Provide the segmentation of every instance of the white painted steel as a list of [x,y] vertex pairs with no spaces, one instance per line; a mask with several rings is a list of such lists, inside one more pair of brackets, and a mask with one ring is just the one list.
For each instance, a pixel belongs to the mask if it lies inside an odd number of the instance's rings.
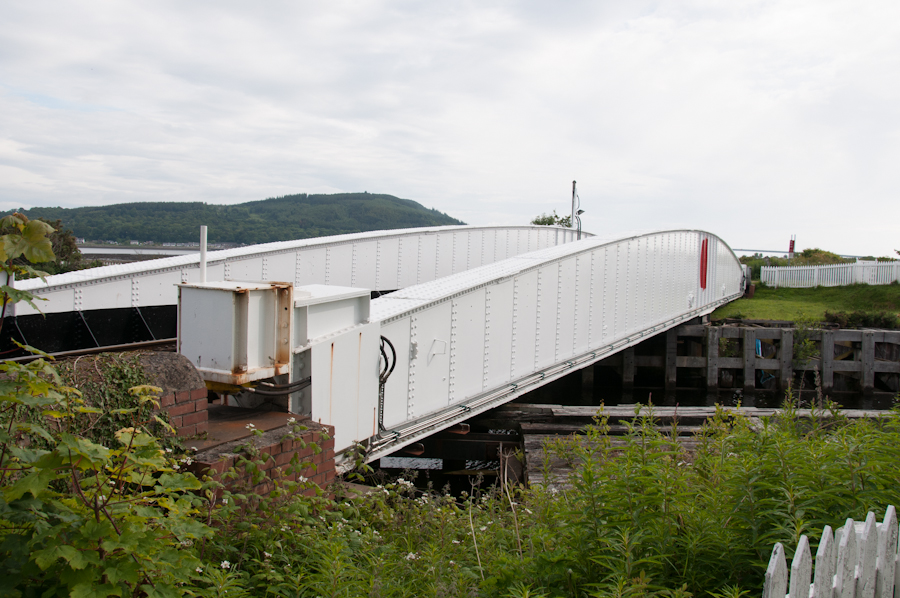
[[774,287],[803,288],[843,286],[855,284],[885,285],[900,280],[900,262],[860,262],[856,263],[814,266],[768,267],[761,267],[761,282]]
[[[292,265],[297,279],[316,273],[324,275],[324,284],[296,286],[288,329],[293,331],[290,347],[295,357],[277,358],[293,381],[312,376],[311,388],[292,395],[290,408],[336,428],[335,451],[341,453],[361,441],[367,448],[367,460],[372,460],[583,367],[696,316],[707,314],[743,293],[743,268],[728,247],[714,235],[699,231],[666,231],[622,238],[590,238],[561,245],[565,232],[536,228],[473,230],[458,228],[436,234],[361,238],[354,243],[326,244],[287,254],[251,254],[244,260],[224,263],[231,276],[261,272],[264,278]],[[266,322],[281,333],[285,323],[261,304],[247,304],[241,310],[216,298],[208,310],[182,308],[182,332],[194,324],[184,320],[186,313],[199,314],[215,343],[248,346],[251,353],[271,344],[272,332],[263,331]],[[397,352],[396,366],[386,385],[383,421],[388,431],[378,433],[378,336],[389,338]],[[368,289],[340,286],[370,282],[390,286],[427,279],[370,302]],[[217,315],[246,320],[259,323],[228,334],[217,330]],[[707,242],[707,287],[701,285],[701,247]],[[214,285],[182,284],[182,298],[194,292]],[[367,255],[374,255],[374,273],[360,269]],[[220,283],[222,290],[232,289],[237,283]],[[543,248],[525,253],[516,253],[536,245]],[[261,340],[248,339],[255,331]]]
[[235,282],[211,283],[186,284],[178,286],[178,351],[192,362],[205,380],[238,385],[290,372],[291,285],[277,285]]
[[[361,287],[376,290],[394,290],[411,284],[422,283],[511,256],[574,241],[575,230],[552,227],[495,227],[450,226],[370,232],[272,243],[206,253],[208,280],[291,282],[295,285],[324,284]],[[51,313],[99,309],[171,305],[177,304],[176,284],[200,282],[200,255],[193,254],[83,270],[47,277],[46,282],[36,279],[15,282],[17,286],[47,300],[37,302],[42,312]],[[31,306],[19,304],[11,315],[29,315],[37,313]]]
[[[712,234],[698,231],[668,231],[620,239],[593,238],[535,251],[407,288],[372,301],[371,321],[380,322],[382,333],[397,347],[398,366],[386,385],[385,426],[394,433],[368,439],[370,459],[378,458],[420,438],[513,398],[689,319],[712,312],[717,306],[742,295],[743,268],[726,244]],[[700,289],[700,249],[703,238],[708,242],[707,289]]]
[[791,598],[849,597],[854,598],[891,598],[897,594],[896,566],[900,555],[898,548],[898,523],[895,508],[888,505],[882,522],[877,524],[874,513],[869,512],[864,522],[854,522],[851,518],[833,534],[829,525],[824,528],[816,555],[814,580],[810,583],[812,565],[807,536],[801,536],[790,572],[790,584],[788,593],[788,579],[783,547],[780,543],[775,545],[766,572],[763,596]]

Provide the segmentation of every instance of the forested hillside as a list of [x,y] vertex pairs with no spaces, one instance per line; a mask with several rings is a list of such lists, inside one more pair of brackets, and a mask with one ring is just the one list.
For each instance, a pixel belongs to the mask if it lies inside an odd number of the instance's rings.
[[251,244],[374,230],[460,224],[464,223],[434,209],[429,209],[414,201],[383,194],[347,193],[328,195],[297,194],[234,205],[166,202],[117,204],[108,206],[73,208],[38,207],[23,212],[30,218],[60,219],[77,236],[89,240],[180,242],[196,241],[200,224],[209,225],[209,242]]

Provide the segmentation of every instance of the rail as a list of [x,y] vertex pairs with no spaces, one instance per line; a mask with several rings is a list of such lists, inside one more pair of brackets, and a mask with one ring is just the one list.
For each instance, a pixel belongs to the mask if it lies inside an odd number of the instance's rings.
[[860,263],[808,266],[768,267],[761,267],[761,282],[772,287],[803,288],[845,286],[853,284],[886,285],[896,281],[900,281],[900,261],[896,262]]

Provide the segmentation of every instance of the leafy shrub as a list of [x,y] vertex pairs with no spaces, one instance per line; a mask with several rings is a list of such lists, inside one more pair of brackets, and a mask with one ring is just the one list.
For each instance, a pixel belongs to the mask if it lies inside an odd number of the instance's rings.
[[[95,413],[99,410],[86,406],[77,390],[62,385],[57,373],[43,358],[28,364],[4,363],[0,367],[4,377],[0,390],[0,491],[0,560],[0,592],[8,596],[39,596],[178,595],[177,585],[191,579],[200,563],[195,555],[180,548],[210,534],[211,530],[195,517],[198,502],[190,492],[202,488],[195,476],[178,472],[179,466],[135,416],[137,408],[118,409],[116,415],[132,415],[133,425],[116,431],[111,448],[76,434],[73,427],[77,414]],[[152,386],[133,389],[138,402],[152,402]],[[28,413],[40,412],[43,420],[36,423],[34,417],[21,417]]]
[[825,321],[837,324],[842,328],[869,328],[896,329],[900,328],[900,318],[895,314],[889,313],[884,311],[875,313],[869,312],[856,311],[849,313],[841,311],[835,312],[825,311]]

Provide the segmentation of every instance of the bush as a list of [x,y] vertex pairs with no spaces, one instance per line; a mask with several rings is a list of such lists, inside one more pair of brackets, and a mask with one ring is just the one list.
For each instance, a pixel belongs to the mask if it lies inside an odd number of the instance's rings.
[[842,328],[867,328],[896,329],[900,328],[900,320],[896,314],[889,313],[884,311],[875,313],[869,312],[855,311],[848,314],[847,312],[835,312],[825,311],[825,321],[837,324]]
[[[789,402],[780,416],[754,421],[719,410],[698,435],[696,450],[689,452],[659,429],[651,413],[628,426],[626,435],[612,437],[602,411],[584,434],[557,441],[546,450],[573,465],[572,477],[548,488],[507,485],[455,496],[428,486],[417,489],[408,477],[377,485],[364,495],[303,498],[292,493],[305,482],[288,482],[266,497],[230,491],[181,471],[190,458],[165,449],[149,431],[138,407],[107,407],[112,415],[131,418],[131,424],[93,441],[81,433],[79,417],[98,415],[77,390],[66,386],[51,365],[41,359],[29,364],[0,364],[0,595],[19,596],[410,596],[635,596],[679,598],[759,593],[772,546],[779,541],[790,550],[805,533],[815,547],[822,528],[900,503],[895,464],[900,460],[900,416],[894,411],[877,420],[848,420],[835,410],[818,410],[801,420]],[[245,473],[263,475],[265,455],[249,453],[239,464]],[[139,386],[132,391],[135,403],[152,405],[151,388]]]

